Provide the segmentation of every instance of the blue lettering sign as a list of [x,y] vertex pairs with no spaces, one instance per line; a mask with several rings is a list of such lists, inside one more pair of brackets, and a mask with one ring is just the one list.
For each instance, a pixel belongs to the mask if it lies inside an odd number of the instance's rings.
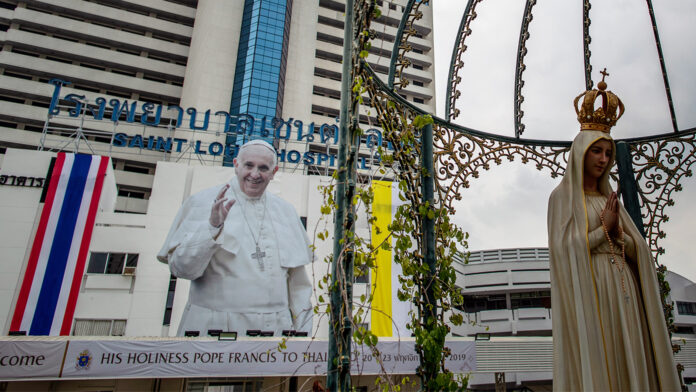
[[[143,102],[138,113],[138,101],[131,101],[114,98],[97,97],[94,105],[88,102],[85,95],[68,94],[61,98],[61,88],[71,82],[52,78],[48,83],[54,86],[53,92],[48,110],[49,116],[55,116],[65,109],[70,117],[90,116],[97,120],[109,120],[117,124],[121,120],[131,123],[135,122],[138,115],[140,124],[156,127],[161,125],[163,105],[150,102]],[[294,126],[296,134],[296,141],[316,142],[324,144],[338,144],[339,127],[335,124],[320,124],[311,121],[306,128],[302,120],[291,118],[287,119],[263,116],[260,120],[246,113],[234,116],[224,111],[216,111],[213,116],[223,116],[221,126],[215,132],[233,133],[250,136],[257,134],[263,137],[271,137],[277,140],[290,140]],[[195,154],[216,156],[237,157],[239,145],[215,142],[204,145],[198,140],[157,136],[129,135],[119,132],[113,134],[112,145],[116,147],[135,148],[167,152],[181,152],[185,143],[190,144]],[[198,108],[190,107],[185,110],[177,105],[167,105],[166,111],[175,110],[175,121],[170,128],[181,128],[188,124],[188,129],[195,131],[208,131],[211,113],[210,108],[203,113],[200,118]],[[335,166],[336,155],[312,151],[282,150],[277,151],[278,162],[301,163],[305,165],[324,165]],[[384,140],[380,129],[371,128],[365,132],[365,146],[372,150],[383,145]],[[360,167],[365,170],[370,168],[365,157],[360,157]],[[67,108],[58,107],[61,99],[69,104]],[[107,103],[111,109],[111,115],[105,117]],[[391,143],[386,142],[387,149],[393,150]],[[378,163],[381,159],[378,154],[373,157]],[[188,115],[188,123],[184,122],[184,114]]]

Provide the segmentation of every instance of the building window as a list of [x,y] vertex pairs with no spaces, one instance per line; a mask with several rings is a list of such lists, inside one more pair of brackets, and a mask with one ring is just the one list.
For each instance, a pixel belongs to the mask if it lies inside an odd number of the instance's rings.
[[363,265],[359,267],[355,267],[354,272],[354,283],[370,284],[370,268],[363,264]]
[[118,196],[131,198],[138,199],[148,200],[150,195],[149,196],[149,192],[136,188],[127,187],[127,186],[118,185]]
[[76,319],[74,324],[72,336],[124,336],[126,324],[126,320],[110,320],[88,319]]
[[692,326],[676,326],[675,333],[682,334],[694,334],[694,330]]
[[416,103],[423,104],[425,103],[424,99],[416,97],[414,97],[413,101]]
[[133,274],[134,270],[137,266],[139,255],[134,253],[129,254],[125,253],[95,252],[92,252],[90,258],[88,266],[87,273],[104,274]]
[[263,385],[263,381],[253,380],[236,380],[238,381],[223,380],[217,381],[214,380],[210,381],[188,381],[185,390],[187,392],[239,392],[257,392],[262,390]]
[[682,315],[696,315],[696,303],[692,302],[687,302],[677,301],[677,309],[679,314]]
[[176,285],[177,279],[174,275],[170,275],[170,279],[167,296],[165,311],[164,316],[163,325],[170,325],[171,317],[172,312]]
[[123,167],[123,171],[125,171],[142,174],[152,174],[152,171],[150,167],[147,167],[136,164],[128,163],[124,163]]
[[463,305],[460,309],[468,313],[473,313],[481,311],[507,309],[506,297],[505,294],[496,294],[487,296],[465,295]]
[[550,291],[536,291],[534,292],[529,292],[511,293],[511,305],[512,309],[525,308],[550,308],[551,306]]
[[413,80],[413,84],[416,86],[418,86],[423,87],[424,85],[425,84],[421,81],[417,80]]

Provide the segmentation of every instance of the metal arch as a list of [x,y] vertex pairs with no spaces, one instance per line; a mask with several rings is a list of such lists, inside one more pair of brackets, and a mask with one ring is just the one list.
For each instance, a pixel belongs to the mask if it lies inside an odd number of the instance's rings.
[[[433,116],[434,122],[434,158],[437,168],[435,174],[437,198],[436,202],[445,204],[451,212],[455,212],[453,201],[461,199],[461,192],[470,186],[471,180],[479,177],[481,173],[505,162],[514,162],[518,157],[523,164],[534,164],[537,170],[549,170],[552,178],[563,176],[571,142],[515,138],[489,133],[452,123],[444,119]],[[692,175],[691,168],[696,160],[696,127],[676,133],[672,132],[649,136],[614,140],[627,142],[634,153],[632,159],[641,201],[641,212],[649,243],[656,259],[664,251],[659,245],[659,240],[666,236],[660,225],[670,219],[665,213],[665,208],[674,204],[671,194],[681,190],[681,180]],[[375,75],[373,70],[365,68],[372,83],[369,89],[373,107],[377,100],[393,102],[398,111],[409,114],[402,117],[407,120],[427,113],[392,91]]]
[[524,81],[522,79],[522,74],[526,68],[524,62],[524,58],[527,53],[526,42],[529,37],[529,25],[533,19],[532,10],[533,6],[536,4],[536,0],[527,0],[522,20],[518,46],[516,69],[515,76],[515,96],[514,117],[515,135],[518,139],[522,134],[524,132],[525,126],[522,122],[522,118],[525,113],[521,110],[521,106],[524,101],[524,97],[522,94],[522,89],[524,85]]
[[677,124],[673,102],[665,63],[660,40],[655,16],[651,0],[646,0],[647,2],[649,12],[653,30],[658,55],[661,68],[664,85],[671,117],[673,129],[675,133],[680,132]]
[[[464,67],[464,63],[462,57],[467,48],[464,42],[467,36],[471,34],[470,24],[472,20],[476,18],[475,7],[483,0],[469,0],[461,20],[451,59],[446,94],[446,100],[447,104],[445,108],[445,116],[448,120],[456,118],[459,114],[459,110],[455,108],[456,101],[459,97],[461,93],[456,89],[462,78],[458,75],[459,70]],[[454,90],[454,95],[451,94]]]
[[[368,80],[375,85],[376,89],[383,91],[389,96],[389,99],[400,105],[405,106],[417,115],[431,115],[435,123],[444,125],[462,133],[467,133],[477,137],[515,144],[524,144],[538,146],[547,146],[570,147],[572,141],[562,140],[549,140],[516,138],[483,131],[453,123],[445,119],[431,114],[416,106],[388,88],[387,86],[367,63],[363,62],[364,68],[366,69]],[[691,128],[677,133],[676,135],[672,132],[632,138],[614,139],[617,142],[622,141],[632,144],[666,139],[689,135],[696,132],[696,128]]]
[[589,46],[591,42],[591,38],[589,30],[591,22],[589,14],[591,7],[590,0],[583,0],[583,44],[584,62],[584,66],[586,90],[592,90],[593,86],[592,75],[592,67],[590,59],[591,57],[591,52]]
[[494,166],[499,166],[506,162],[513,162],[518,159],[525,164],[533,164],[538,171],[548,169],[552,178],[562,176],[565,170],[570,145],[565,146],[531,145],[506,142],[478,137],[471,134],[461,133],[437,123],[434,144],[435,157],[437,170],[435,176],[438,192],[438,202],[448,205],[450,210],[455,213],[454,200],[460,200],[464,189],[469,188],[471,180],[479,178],[482,172],[490,170]]
[[394,81],[397,57],[399,56],[400,50],[405,46],[406,40],[402,42],[404,30],[414,4],[416,0],[409,0],[403,13],[396,35],[394,42],[394,46],[392,51],[389,69],[388,80],[388,86],[390,90],[394,88]]
[[535,139],[520,139],[482,131],[472,128],[456,124],[444,119],[431,114],[416,106],[388,88],[386,84],[381,80],[367,62],[362,62],[367,73],[366,77],[374,86],[376,90],[381,91],[388,95],[388,98],[398,104],[406,107],[417,115],[430,115],[436,124],[442,124],[452,128],[458,132],[471,134],[478,137],[505,142],[518,144],[522,143],[526,144],[542,146],[564,146],[569,147],[572,142],[566,141],[543,140]]

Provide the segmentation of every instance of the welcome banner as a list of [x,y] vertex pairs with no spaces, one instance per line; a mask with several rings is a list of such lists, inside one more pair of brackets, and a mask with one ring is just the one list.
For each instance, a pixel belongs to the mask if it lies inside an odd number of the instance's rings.
[[[111,340],[73,340],[67,341],[0,341],[0,380],[42,378],[141,378],[251,376],[301,376],[326,375],[328,341],[307,340],[287,340],[285,349],[279,348],[279,340],[211,341],[192,340],[165,340],[133,341]],[[379,359],[366,347],[359,346],[354,349],[351,373],[368,375],[381,374],[383,365],[387,374],[414,374],[420,360],[414,349],[414,340],[379,342],[377,347],[380,353]],[[476,370],[475,341],[456,340],[446,343],[453,353],[447,360],[447,368],[457,374]]]
[[69,335],[82,278],[103,183],[107,168],[110,161],[108,157],[78,154],[58,153],[51,173],[45,200],[10,327],[10,331],[25,331],[30,335]]
[[0,341],[0,381],[20,379],[57,378],[60,374],[64,354],[65,354],[66,341],[16,341]]

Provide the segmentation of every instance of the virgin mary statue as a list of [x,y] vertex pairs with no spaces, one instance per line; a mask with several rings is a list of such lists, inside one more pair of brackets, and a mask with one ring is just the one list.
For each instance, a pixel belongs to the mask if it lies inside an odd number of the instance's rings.
[[[575,108],[582,128],[572,143],[565,174],[560,184],[550,195],[548,214],[552,308],[552,326],[554,349],[553,388],[558,391],[584,390],[589,391],[679,391],[680,385],[662,309],[655,268],[650,250],[609,184],[609,174],[615,155],[615,146],[609,132],[625,109],[617,96],[607,90],[603,79],[598,85],[599,90],[588,91],[575,98]],[[595,99],[602,99],[602,106],[595,111]],[[583,103],[578,109],[578,100],[584,95]]]

